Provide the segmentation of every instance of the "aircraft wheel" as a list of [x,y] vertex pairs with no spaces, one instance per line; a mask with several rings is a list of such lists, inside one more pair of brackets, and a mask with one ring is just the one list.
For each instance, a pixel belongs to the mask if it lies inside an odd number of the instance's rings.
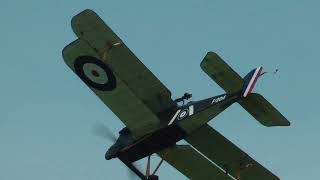
[[148,177],[147,180],[159,180],[159,177],[156,175],[152,175]]

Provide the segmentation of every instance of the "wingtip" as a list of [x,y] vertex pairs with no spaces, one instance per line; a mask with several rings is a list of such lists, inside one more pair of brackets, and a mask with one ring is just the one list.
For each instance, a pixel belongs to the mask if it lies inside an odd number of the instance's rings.
[[200,67],[203,69],[206,64],[208,63],[207,60],[208,59],[210,59],[215,56],[218,56],[218,54],[214,52],[210,51],[208,52],[207,53],[204,58],[200,64]]
[[291,126],[291,124],[288,120],[287,123],[285,126]]
[[62,56],[65,62],[68,53],[67,52],[69,48],[75,44],[76,44],[79,39],[76,39],[76,40],[70,43],[62,49],[61,54],[62,52]]
[[284,119],[282,127],[283,126],[290,126],[291,125],[290,121],[288,121],[285,117]]
[[288,121],[280,123],[277,124],[267,125],[264,126],[271,127],[284,126],[291,126],[291,123]]
[[81,12],[74,16],[73,17],[71,20],[71,25],[72,29],[74,32],[78,37],[82,35],[81,34],[78,29],[79,23],[80,22],[79,19],[81,19],[83,17],[88,16],[86,17],[93,16],[98,17],[97,13],[94,11],[90,9],[86,9],[82,11]]

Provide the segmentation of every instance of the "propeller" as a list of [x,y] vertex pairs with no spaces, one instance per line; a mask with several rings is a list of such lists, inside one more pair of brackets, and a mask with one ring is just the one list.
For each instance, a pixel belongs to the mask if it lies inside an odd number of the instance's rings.
[[[117,141],[117,137],[116,136],[104,123],[100,122],[96,122],[93,128],[92,133],[97,136],[103,139],[107,139],[112,142],[115,143]],[[131,180],[137,180],[139,179],[129,168],[128,170],[128,178]],[[133,165],[135,166],[139,169],[141,169],[139,165],[136,163]]]
[[[104,123],[100,122],[96,122],[93,128],[93,134],[101,138],[106,139],[114,143],[117,141],[117,137],[116,136]],[[151,173],[151,156],[148,156],[147,160],[146,175],[147,177],[151,176],[155,176],[156,173],[161,165],[163,161],[163,158],[157,166],[155,170]],[[136,174],[129,169],[128,170],[128,176],[130,180],[138,180],[139,178]],[[141,167],[136,163],[132,164],[138,169],[141,169]]]
[[115,143],[117,141],[117,137],[116,136],[104,123],[98,122],[94,125],[93,132],[93,134],[99,137],[104,139],[108,139],[110,141]]

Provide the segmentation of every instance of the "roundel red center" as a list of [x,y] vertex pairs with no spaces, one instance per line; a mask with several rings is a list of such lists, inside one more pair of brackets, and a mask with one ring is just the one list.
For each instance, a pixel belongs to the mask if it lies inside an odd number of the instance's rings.
[[93,76],[98,77],[100,76],[98,72],[96,70],[92,70],[91,73]]

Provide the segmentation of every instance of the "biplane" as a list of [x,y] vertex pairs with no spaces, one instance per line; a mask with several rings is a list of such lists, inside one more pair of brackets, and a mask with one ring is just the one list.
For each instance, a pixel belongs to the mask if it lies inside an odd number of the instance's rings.
[[[160,178],[155,174],[164,160],[187,177],[196,180],[220,179],[265,180],[275,180],[280,179],[261,165],[210,126],[208,122],[234,103],[238,103],[258,121],[263,125],[268,127],[275,126],[290,126],[289,121],[260,94],[252,93],[254,87],[259,77],[263,74],[262,67],[255,68],[243,78],[230,67],[214,52],[207,53],[200,65],[204,72],[227,93],[198,101],[183,103],[193,95],[186,93],[180,98],[173,100],[170,92],[152,73],[129,49],[123,42],[104,22],[93,10],[86,10],[73,17],[71,24],[74,32],[78,38],[63,49],[63,57],[66,63],[80,78],[112,111],[123,123],[126,127],[119,131],[119,136],[116,141],[107,151],[105,155],[106,159],[118,158],[141,179],[155,180]],[[162,159],[153,172],[150,171],[150,158],[155,153]],[[135,167],[134,162],[147,157],[147,169],[145,173]],[[184,140],[189,144],[183,145],[176,144],[179,140]]]

